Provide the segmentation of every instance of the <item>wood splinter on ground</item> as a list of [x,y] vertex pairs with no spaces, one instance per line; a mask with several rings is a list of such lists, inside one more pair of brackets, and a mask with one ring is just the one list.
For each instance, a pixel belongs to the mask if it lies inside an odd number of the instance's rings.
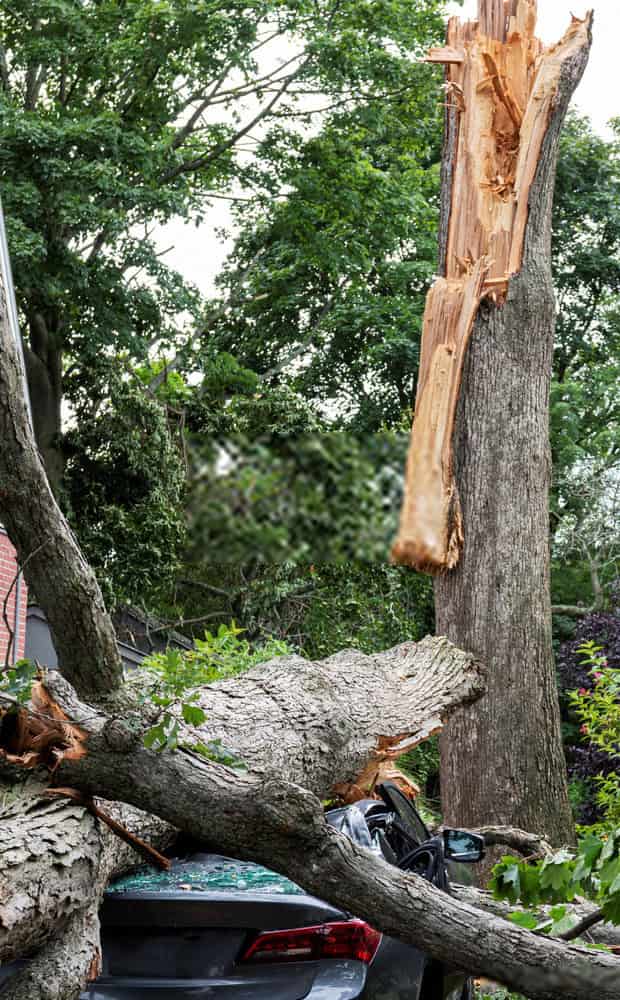
[[593,20],[591,11],[583,20],[574,17],[562,41],[548,48],[535,36],[537,0],[479,0],[477,21],[461,22],[456,16],[449,21],[445,48],[430,50],[428,62],[445,64],[448,101],[443,196],[450,208],[440,276],[427,294],[415,412],[409,451],[399,533],[392,550],[393,561],[437,575],[458,565],[464,539],[460,503],[454,476],[452,438],[465,356],[478,311],[483,298],[501,308],[507,297],[511,278],[520,271],[529,212],[528,198],[537,170],[564,64],[578,53],[588,38]]

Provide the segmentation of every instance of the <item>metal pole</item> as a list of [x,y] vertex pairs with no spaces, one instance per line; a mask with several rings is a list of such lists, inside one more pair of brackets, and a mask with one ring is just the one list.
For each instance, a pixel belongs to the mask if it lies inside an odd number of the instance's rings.
[[33,426],[32,412],[28,387],[23,346],[19,328],[19,322],[10,261],[2,203],[0,197],[0,276],[5,294],[10,328],[16,343],[21,361],[24,396],[32,428]]

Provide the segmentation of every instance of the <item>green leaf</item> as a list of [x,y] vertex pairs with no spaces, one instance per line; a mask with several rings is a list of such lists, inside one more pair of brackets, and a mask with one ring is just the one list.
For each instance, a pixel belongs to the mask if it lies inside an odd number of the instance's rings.
[[534,930],[539,926],[539,921],[533,913],[524,911],[518,911],[510,914],[509,918],[512,922],[525,929]]
[[166,733],[162,724],[160,724],[148,730],[143,739],[144,744],[147,748],[157,750],[163,748],[166,743]]
[[185,723],[191,726],[200,726],[205,722],[206,716],[203,710],[197,706],[186,703],[183,703],[182,708],[182,713]]

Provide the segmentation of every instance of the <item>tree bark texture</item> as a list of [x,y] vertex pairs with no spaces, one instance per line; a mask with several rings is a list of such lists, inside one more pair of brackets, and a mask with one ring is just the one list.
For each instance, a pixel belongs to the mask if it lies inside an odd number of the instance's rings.
[[22,390],[21,359],[9,326],[5,289],[0,289],[0,467],[0,517],[17,551],[18,562],[28,583],[35,591],[49,623],[60,663],[66,675],[85,697],[104,698],[122,681],[122,666],[111,621],[106,611],[99,586],[53,496],[42,461],[33,438]]
[[51,487],[56,496],[59,492],[65,465],[65,460],[61,444],[63,387],[62,383],[63,353],[57,342],[58,337],[51,332],[49,322],[43,314],[35,310],[29,319],[30,336],[28,342],[24,344],[24,353],[35,436]]
[[[550,265],[551,216],[559,135],[569,101],[586,65],[591,40],[589,19],[578,23],[579,39],[561,65],[550,116],[529,195],[521,271],[510,280],[505,304],[484,300],[478,312],[465,362],[454,435],[455,477],[462,507],[466,541],[458,567],[435,580],[437,630],[480,657],[488,667],[489,692],[483,704],[457,712],[441,738],[442,801],[445,823],[473,827],[489,821],[538,830],[553,843],[571,842],[574,835],[565,777],[551,636],[548,501],[550,479],[549,402],[555,311]],[[455,148],[446,150],[446,157],[455,156]]]
[[361,798],[381,779],[381,765],[396,759],[441,729],[446,719],[459,706],[480,698],[486,686],[478,661],[443,639],[426,638],[419,643],[406,643],[380,654],[366,655],[355,650],[344,650],[322,661],[311,662],[297,656],[278,658],[229,681],[223,681],[203,689],[198,703],[206,715],[206,723],[198,731],[203,741],[218,738],[249,764],[254,773],[299,783],[322,799],[338,795],[349,798],[356,787]]
[[581,1000],[586,992],[595,992],[598,1000],[620,1000],[620,963],[615,957],[536,936],[445,894],[415,874],[403,873],[326,825],[320,802],[311,792],[281,778],[237,773],[186,750],[157,753],[145,747],[130,712],[123,724],[88,705],[82,705],[61,678],[52,679],[52,698],[86,735],[87,754],[62,758],[55,771],[55,780],[89,794],[97,792],[110,799],[130,803],[213,845],[222,853],[258,861],[289,876],[308,891],[373,923],[378,929],[425,950],[439,960],[502,982],[536,1000]]
[[[31,954],[66,924],[68,920],[79,915],[93,900],[96,909],[98,897],[113,874],[140,863],[140,858],[81,806],[69,801],[45,798],[45,787],[39,776],[22,786],[0,786],[4,802],[0,815],[0,961],[5,962]],[[136,835],[162,846],[171,841],[173,832],[164,822],[130,807],[107,805],[108,811]]]

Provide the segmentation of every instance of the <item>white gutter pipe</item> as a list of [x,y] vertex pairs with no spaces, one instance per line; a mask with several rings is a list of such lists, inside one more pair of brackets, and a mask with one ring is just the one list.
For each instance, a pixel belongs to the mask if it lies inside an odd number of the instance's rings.
[[[24,396],[32,429],[33,425],[31,404],[27,380],[23,345],[19,328],[19,322],[10,259],[6,234],[4,215],[0,198],[0,278],[5,295],[10,327],[17,347],[21,363]],[[15,600],[14,631],[12,657],[13,663],[17,663],[21,619],[22,574],[19,571],[15,586]]]

